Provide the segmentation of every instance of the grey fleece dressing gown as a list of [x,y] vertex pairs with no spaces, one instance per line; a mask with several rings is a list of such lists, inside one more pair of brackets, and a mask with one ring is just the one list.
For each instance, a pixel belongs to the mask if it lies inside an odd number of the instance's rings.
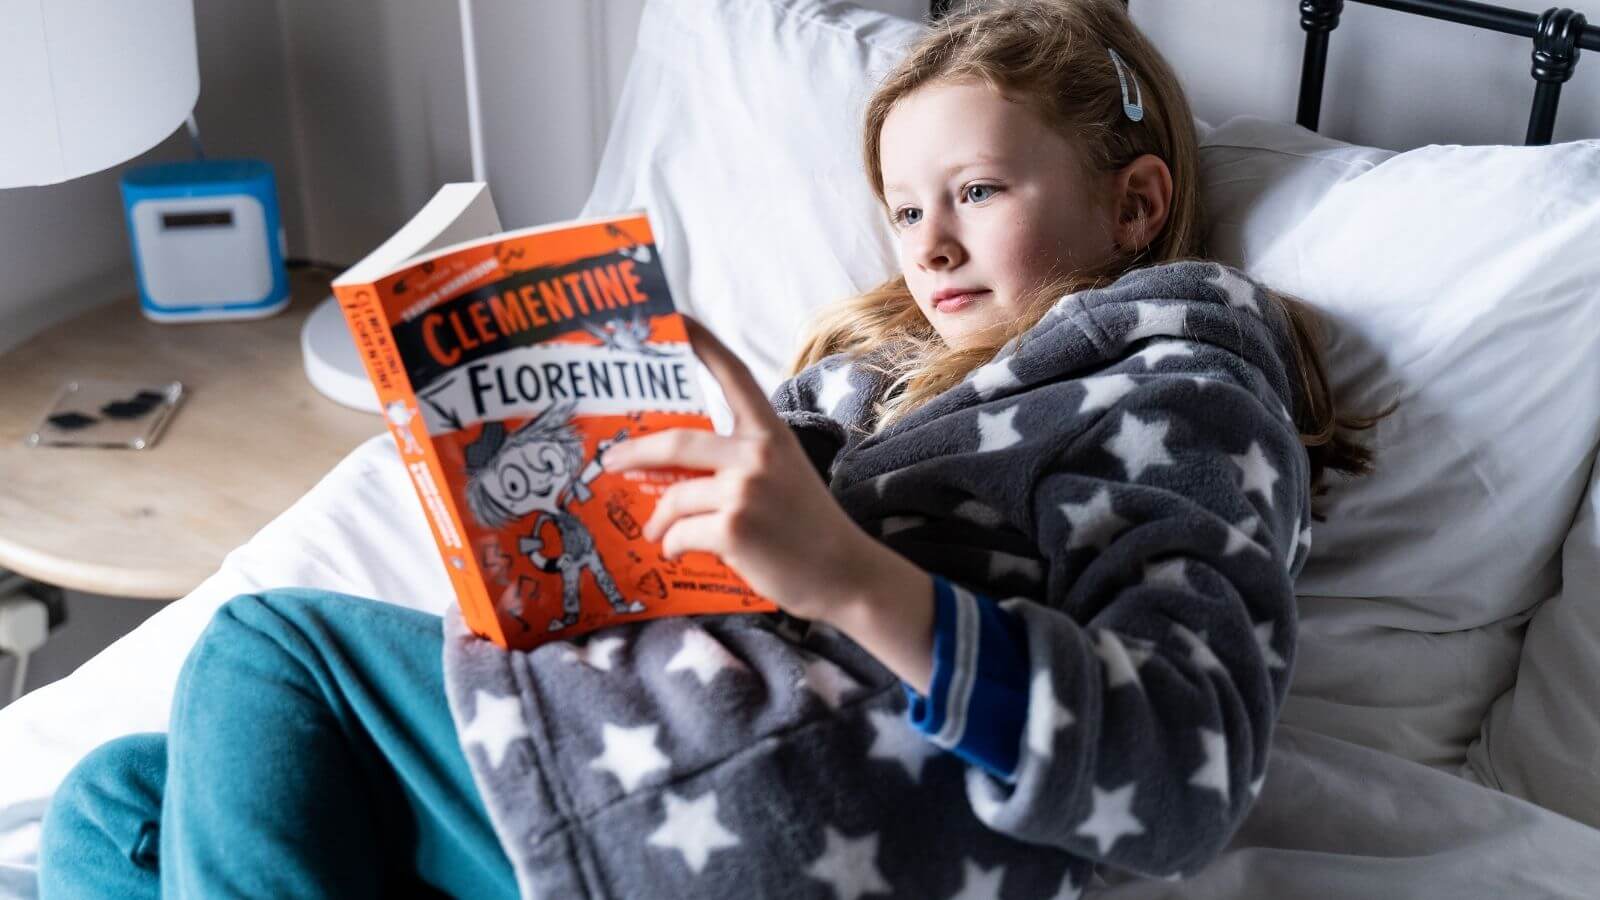
[[[1169,879],[1195,873],[1224,848],[1261,788],[1273,726],[1290,681],[1296,625],[1292,583],[1310,548],[1308,462],[1293,422],[1290,333],[1282,313],[1241,273],[1217,264],[1189,261],[1135,270],[1108,287],[1064,296],[1037,325],[961,383],[875,435],[867,435],[883,379],[860,362],[831,356],[782,384],[772,397],[840,504],[870,534],[954,588],[960,614],[941,613],[934,685],[924,701],[844,635],[821,624],[799,633],[776,615],[703,616],[628,624],[525,652],[505,652],[467,633],[454,611],[447,615],[444,658],[448,700],[475,780],[526,897],[1079,897],[1096,868]],[[1013,760],[1004,768],[976,764],[973,746],[997,739]],[[1007,694],[1018,713],[1009,723],[994,711]]]

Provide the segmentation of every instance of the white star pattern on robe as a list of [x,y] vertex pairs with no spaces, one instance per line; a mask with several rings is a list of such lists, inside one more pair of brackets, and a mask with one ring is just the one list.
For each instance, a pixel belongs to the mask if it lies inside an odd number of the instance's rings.
[[804,664],[804,673],[794,686],[797,688],[804,687],[812,691],[828,706],[833,709],[839,709],[846,693],[854,688],[859,687],[857,683],[837,665],[821,657],[812,657]]
[[902,714],[877,710],[868,713],[870,723],[874,730],[873,742],[868,751],[868,758],[892,761],[902,766],[913,782],[919,783],[926,761],[942,751],[906,722]]
[[1179,557],[1156,563],[1146,563],[1143,568],[1144,584],[1170,586],[1182,590],[1192,590],[1192,586],[1185,573],[1185,560]]
[[1140,667],[1154,655],[1155,641],[1135,637],[1128,635],[1119,635],[1119,639],[1122,643],[1131,661],[1136,669]]
[[1083,547],[1093,547],[1104,551],[1112,539],[1130,524],[1112,511],[1111,495],[1109,489],[1101,487],[1087,503],[1060,503],[1059,508],[1071,528],[1066,549],[1071,550]]
[[631,792],[652,772],[669,768],[671,760],[654,745],[659,725],[646,725],[629,728],[603,722],[602,733],[604,752],[589,763],[590,767],[611,773],[619,779],[625,792]]
[[1197,634],[1181,624],[1173,623],[1173,629],[1191,650],[1190,658],[1202,671],[1207,670],[1226,671],[1225,667],[1210,648],[1204,631]]
[[1010,368],[1010,358],[1000,358],[980,367],[973,372],[970,380],[981,399],[988,400],[994,397],[997,393],[1017,387],[1021,384]]
[[736,834],[726,829],[716,818],[718,803],[715,792],[711,791],[694,800],[687,800],[668,790],[662,794],[665,807],[665,822],[647,837],[647,844],[679,851],[690,869],[697,874],[703,869],[712,853],[720,849],[738,846],[741,842]]
[[1227,542],[1223,552],[1223,556],[1229,556],[1247,549],[1254,549],[1264,555],[1270,556],[1270,552],[1254,540],[1255,535],[1258,531],[1260,520],[1258,516],[1249,516],[1236,525],[1227,525]]
[[1041,581],[1041,564],[1038,560],[999,551],[989,551],[990,561],[988,572],[988,578],[993,581],[1012,573],[1017,573],[1034,582]]
[[1075,304],[1075,300],[1081,292],[1072,292],[1063,295],[1049,308],[1041,320],[1056,317],[1066,317],[1069,313],[1069,308]]
[[1145,338],[1162,335],[1180,337],[1185,335],[1187,303],[1173,303],[1163,304],[1151,302],[1137,301],[1135,304],[1138,318],[1133,328],[1123,336],[1124,346]]
[[1142,823],[1130,812],[1137,783],[1131,782],[1116,790],[1104,791],[1097,786],[1092,786],[1093,807],[1090,817],[1073,833],[1095,838],[1099,856],[1105,856],[1121,837],[1144,834]]
[[1296,546],[1296,554],[1298,554],[1302,546],[1308,554],[1312,544],[1312,531],[1311,527],[1308,523],[1297,535]]
[[993,828],[1003,803],[989,775],[979,767],[968,765],[964,773],[965,783],[970,805],[976,817],[987,826]]
[[665,666],[666,673],[686,670],[691,671],[697,676],[702,686],[710,685],[717,673],[724,669],[742,670],[746,668],[727,648],[700,628],[691,627],[685,631],[682,646]]
[[1146,469],[1161,465],[1171,465],[1174,461],[1167,451],[1164,442],[1171,423],[1164,421],[1146,422],[1127,412],[1123,412],[1118,434],[1108,441],[1104,448],[1123,464],[1130,480],[1137,480]]
[[887,483],[894,474],[894,472],[887,472],[875,477],[872,481],[875,493],[879,499],[883,498],[887,487]]
[[1263,314],[1255,298],[1255,286],[1223,265],[1215,277],[1206,279],[1207,283],[1220,288],[1225,295],[1229,305],[1233,307],[1247,309],[1259,317]]
[[1096,635],[1095,652],[1103,661],[1106,671],[1106,687],[1112,689],[1131,683],[1142,690],[1142,685],[1136,671],[1148,656],[1144,653],[1133,654],[1118,636],[1109,630],[1101,629]]
[[1062,883],[1057,892],[1050,900],[1080,900],[1082,889],[1074,880],[1070,871],[1064,875]]
[[821,857],[806,870],[806,874],[825,882],[832,888],[837,900],[856,900],[864,894],[891,893],[891,888],[878,869],[875,861],[879,838],[876,832],[853,840],[830,826],[825,826],[826,847]]
[[1225,735],[1212,729],[1200,728],[1198,732],[1206,758],[1205,761],[1189,780],[1189,784],[1205,789],[1218,791],[1224,806],[1229,802],[1229,775],[1227,765],[1227,747]]
[[966,859],[963,862],[963,881],[960,890],[949,898],[952,900],[998,900],[1005,869],[1003,865],[987,870],[980,867],[974,860]]
[[592,639],[580,649],[568,649],[562,658],[567,661],[581,662],[597,670],[610,671],[614,665],[616,652],[626,643],[623,638],[615,636]]
[[1259,492],[1265,500],[1269,509],[1274,506],[1272,486],[1280,476],[1274,467],[1270,464],[1259,443],[1253,441],[1246,454],[1230,454],[1231,458],[1239,470],[1243,478],[1242,489],[1247,494],[1253,491]]
[[849,381],[851,370],[850,365],[840,365],[826,370],[821,375],[817,401],[820,411],[829,416],[834,418],[840,403],[855,392]]
[[1271,620],[1255,624],[1253,629],[1256,641],[1269,669],[1286,668],[1286,663],[1275,651],[1272,646],[1276,624]]
[[952,509],[952,515],[984,528],[993,528],[1001,524],[1003,520],[999,512],[993,508],[975,499],[966,499]]
[[1261,790],[1264,785],[1265,777],[1265,771],[1263,774],[1249,784],[1249,790],[1254,798],[1258,798]]
[[1183,341],[1177,340],[1164,340],[1151,343],[1143,349],[1129,358],[1143,361],[1147,371],[1153,371],[1158,362],[1166,358],[1176,356],[1181,357],[1194,355],[1194,350]]
[[1078,410],[1080,414],[1104,408],[1108,409],[1138,385],[1131,376],[1124,374],[1112,374],[1081,379],[1079,383],[1087,390]]
[[980,441],[976,452],[982,453],[1005,449],[1019,443],[1022,438],[1012,424],[1019,406],[1014,404],[1010,407],[995,413],[986,413],[980,410],[977,414],[977,421],[980,434]]
[[1059,703],[1054,693],[1053,682],[1048,669],[1042,668],[1035,672],[1030,686],[1028,710],[1025,726],[1027,747],[1035,755],[1043,759],[1051,759],[1057,732],[1073,724],[1075,719],[1071,711]]
[[475,714],[471,722],[460,733],[460,740],[463,745],[479,744],[483,749],[492,769],[497,769],[503,760],[511,743],[520,738],[529,738],[530,734],[521,710],[520,698],[513,696],[499,696],[478,689],[475,693]]
[[899,515],[895,516],[888,516],[882,519],[879,524],[880,536],[884,537],[922,525],[926,522],[926,517],[915,515]]

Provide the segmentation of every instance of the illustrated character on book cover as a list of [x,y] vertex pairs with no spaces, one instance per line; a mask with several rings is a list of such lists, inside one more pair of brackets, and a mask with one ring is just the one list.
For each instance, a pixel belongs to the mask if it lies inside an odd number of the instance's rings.
[[[519,539],[519,550],[541,571],[562,573],[563,613],[549,622],[549,632],[574,626],[579,621],[582,574],[587,570],[618,614],[645,612],[645,603],[624,599],[601,556],[587,525],[567,507],[591,499],[589,483],[603,471],[601,460],[606,449],[626,436],[599,442],[594,458],[585,463],[583,441],[571,423],[573,402],[548,407],[541,415],[508,434],[502,422],[486,422],[478,438],[465,448],[467,501],[476,519],[487,528],[498,528],[533,517],[529,531]],[[552,557],[545,556],[541,530],[547,521],[553,522],[558,531],[562,552]]]
[[410,430],[410,422],[419,415],[415,407],[399,400],[388,402],[384,409],[385,418],[396,427],[390,432],[399,436],[402,445],[401,450],[406,457],[414,457],[422,455],[423,451]]

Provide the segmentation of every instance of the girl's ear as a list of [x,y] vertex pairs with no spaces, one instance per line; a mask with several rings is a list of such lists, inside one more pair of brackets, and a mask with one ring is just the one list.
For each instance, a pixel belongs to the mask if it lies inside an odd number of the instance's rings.
[[1130,252],[1142,250],[1159,234],[1169,215],[1172,192],[1172,181],[1169,168],[1163,160],[1152,154],[1144,154],[1121,169],[1113,180],[1116,213],[1115,236],[1118,248]]

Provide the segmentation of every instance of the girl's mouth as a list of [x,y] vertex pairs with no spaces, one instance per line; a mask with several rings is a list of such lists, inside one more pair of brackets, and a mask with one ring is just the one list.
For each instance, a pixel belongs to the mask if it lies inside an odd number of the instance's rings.
[[972,305],[990,293],[987,289],[986,290],[956,295],[939,300],[935,305],[936,310],[942,313],[951,313],[958,312]]

